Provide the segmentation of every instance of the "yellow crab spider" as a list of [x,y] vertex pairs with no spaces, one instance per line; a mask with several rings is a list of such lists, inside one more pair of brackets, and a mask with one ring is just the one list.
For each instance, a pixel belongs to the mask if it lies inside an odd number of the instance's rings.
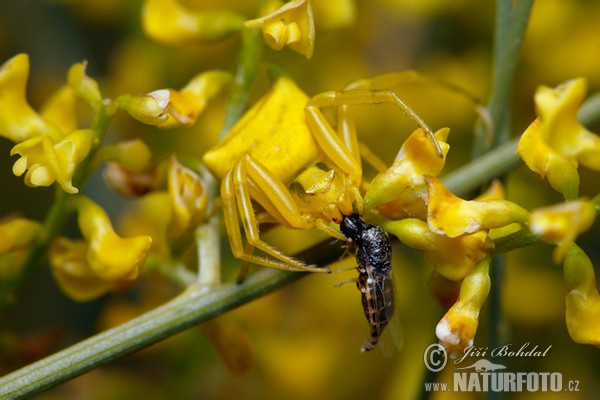
[[[261,239],[259,231],[260,223],[271,222],[295,229],[317,228],[332,236],[345,241],[345,236],[329,224],[339,224],[344,216],[363,212],[363,203],[360,188],[362,181],[361,151],[348,109],[349,105],[391,103],[396,104],[431,140],[439,155],[442,156],[441,148],[432,131],[419,116],[392,91],[380,88],[378,79],[358,81],[342,91],[321,93],[309,99],[289,78],[281,77],[274,84],[270,91],[243,116],[224,139],[204,155],[203,160],[208,169],[221,181],[221,195],[225,223],[234,256],[246,262],[287,270],[326,272],[330,270],[308,265],[288,255]],[[337,129],[333,129],[320,110],[325,107],[334,107],[337,111]],[[404,74],[388,74],[382,82],[388,84],[403,80]],[[256,248],[264,254],[253,254]],[[242,227],[247,243],[243,242]]]

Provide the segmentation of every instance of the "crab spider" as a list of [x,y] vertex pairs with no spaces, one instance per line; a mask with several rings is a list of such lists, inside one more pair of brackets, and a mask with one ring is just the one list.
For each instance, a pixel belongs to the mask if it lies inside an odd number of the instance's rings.
[[[405,74],[397,73],[355,82],[340,92],[324,92],[309,99],[290,79],[282,77],[277,80],[269,92],[243,116],[224,139],[204,155],[203,160],[208,168],[221,182],[221,195],[225,223],[234,256],[246,262],[287,270],[325,272],[329,270],[306,264],[288,255],[261,239],[259,229],[261,222],[274,222],[293,229],[317,228],[345,242],[346,237],[330,223],[340,224],[344,216],[363,213],[363,202],[360,188],[362,181],[361,150],[348,109],[350,105],[393,103],[429,137],[439,156],[443,157],[440,146],[431,130],[422,119],[391,90],[381,88],[382,84],[388,85],[406,80]],[[337,111],[337,129],[333,129],[320,110],[325,107],[334,107]],[[262,208],[258,214],[254,204],[259,204]],[[263,254],[254,254],[254,249],[260,250]],[[246,246],[243,239],[242,228],[246,238]]]

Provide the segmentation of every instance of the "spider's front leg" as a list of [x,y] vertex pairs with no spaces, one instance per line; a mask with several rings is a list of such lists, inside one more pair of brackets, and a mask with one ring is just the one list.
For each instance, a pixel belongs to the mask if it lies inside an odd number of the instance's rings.
[[[346,91],[338,92],[325,92],[317,95],[310,100],[306,108],[307,114],[307,121],[320,145],[334,150],[341,147],[342,139],[332,130],[319,108],[331,106],[340,108],[342,115],[347,115],[347,105],[371,105],[387,103],[394,104],[400,108],[404,114],[408,118],[424,132],[433,144],[439,157],[443,158],[443,152],[433,132],[423,119],[392,90],[384,89],[372,89],[368,86],[357,85]],[[343,170],[351,174],[351,167],[349,171],[343,152],[338,152],[333,155],[338,158],[331,157]],[[349,118],[343,118],[342,123],[342,134],[353,127],[344,121]],[[347,142],[346,147],[352,149],[351,140],[344,138]]]
[[[300,229],[307,229],[316,226],[308,218],[299,212],[290,193],[282,182],[250,156],[246,154],[223,179],[221,188],[224,213],[224,218],[234,257],[250,263],[291,271],[330,272],[329,268],[323,268],[312,265],[308,265],[288,255],[260,239],[259,226],[252,201],[251,186],[260,193],[266,210],[275,210],[275,215],[279,215],[286,219],[286,225]],[[248,245],[244,246],[239,222],[240,216]],[[253,249],[257,249],[272,257],[267,257],[253,254]]]

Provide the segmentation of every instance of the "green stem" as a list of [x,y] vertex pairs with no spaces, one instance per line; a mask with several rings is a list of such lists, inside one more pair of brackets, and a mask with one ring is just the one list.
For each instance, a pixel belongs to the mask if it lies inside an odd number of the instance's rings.
[[[496,7],[495,35],[494,84],[492,94],[488,108],[490,113],[493,130],[493,136],[490,142],[486,144],[485,130],[477,129],[473,152],[475,158],[508,142],[510,135],[510,111],[509,107],[510,93],[521,47],[532,6],[534,0],[519,0],[515,1],[503,0],[497,0]],[[505,257],[497,256],[492,259],[490,277],[492,284],[489,296],[489,338],[488,343],[491,348],[496,348],[506,340],[503,335],[505,323],[501,305],[501,296],[505,265]],[[489,399],[498,397],[495,393],[486,395]]]
[[[43,265],[52,242],[62,230],[73,211],[69,203],[72,196],[59,188],[54,201],[43,223],[43,232],[37,243],[33,246],[30,253],[23,263],[17,275],[11,279],[6,279],[2,284],[0,295],[0,312],[12,303],[17,293]],[[92,126],[95,136],[90,153],[83,162],[79,165],[73,178],[73,186],[80,188],[84,186],[92,172],[93,161],[95,153],[100,146],[116,109],[112,103],[106,103],[99,108],[95,116]]]
[[250,93],[255,80],[258,65],[261,57],[264,44],[261,31],[257,29],[244,29],[241,34],[242,42],[242,48],[240,54],[240,60],[235,77],[234,88],[226,114],[224,123],[221,131],[220,138],[223,138],[241,117],[246,109]]
[[[267,294],[306,275],[301,272],[287,272],[265,268],[249,277],[241,284],[231,282],[223,284],[207,291],[205,286],[195,285],[171,301],[139,317],[112,329],[94,336],[46,358],[0,378],[0,398],[22,399],[42,391],[113,360],[161,340]],[[310,264],[327,265],[338,260],[344,249],[335,239],[320,244],[297,256]]]

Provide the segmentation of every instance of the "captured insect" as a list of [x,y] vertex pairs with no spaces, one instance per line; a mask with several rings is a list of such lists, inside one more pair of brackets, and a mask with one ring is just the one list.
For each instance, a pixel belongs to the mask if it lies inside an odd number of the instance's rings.
[[[394,104],[424,132],[439,156],[443,157],[441,147],[432,131],[416,113],[388,88],[406,82],[405,75],[398,73],[355,82],[339,92],[325,92],[310,98],[295,85],[293,81],[285,77],[278,78],[269,92],[240,119],[225,138],[203,156],[204,163],[214,176],[221,181],[221,197],[224,213],[224,220],[234,256],[246,262],[287,270],[300,270],[318,272],[331,272],[326,268],[308,265],[286,254],[262,239],[259,232],[260,224],[273,223],[294,229],[317,228],[340,240],[347,240],[332,224],[341,224],[343,217],[356,213],[363,215],[363,200],[361,190],[364,186],[361,162],[361,150],[349,109],[353,105]],[[335,130],[321,111],[327,107],[336,111]]]
[[[344,217],[340,225],[341,232],[346,236],[348,244],[356,248],[357,269],[359,273],[356,284],[361,293],[362,304],[365,316],[371,328],[370,335],[361,348],[361,352],[371,351],[375,348],[384,330],[393,319],[395,308],[395,299],[391,260],[391,247],[389,239],[384,230],[378,225],[367,224],[357,213]],[[395,340],[398,332],[392,332]],[[393,330],[400,329],[395,325]],[[390,352],[387,348],[383,352]]]

